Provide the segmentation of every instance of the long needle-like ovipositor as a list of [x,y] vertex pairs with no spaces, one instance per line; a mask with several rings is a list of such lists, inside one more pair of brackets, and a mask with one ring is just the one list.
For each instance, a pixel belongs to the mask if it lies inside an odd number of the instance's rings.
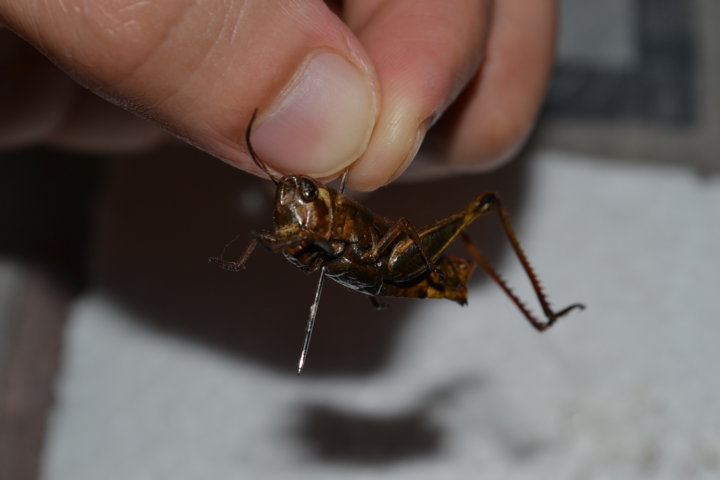
[[317,313],[321,294],[325,278],[325,267],[323,266],[320,271],[320,275],[313,303],[311,304],[309,317],[306,326],[306,331],[301,353],[299,358],[297,374],[300,375],[304,366],[307,355],[312,334]]
[[[299,376],[302,372],[307,355],[316,317],[319,305],[320,298],[325,278],[325,269],[324,265],[321,269],[317,287],[313,302],[311,305],[309,317],[306,326],[306,331],[299,360],[297,372]],[[340,193],[344,193],[348,171],[346,168],[341,178]]]

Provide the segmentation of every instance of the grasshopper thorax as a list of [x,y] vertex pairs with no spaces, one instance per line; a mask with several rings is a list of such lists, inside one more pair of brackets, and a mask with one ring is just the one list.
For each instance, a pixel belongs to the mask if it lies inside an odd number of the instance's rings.
[[307,176],[289,175],[280,179],[277,186],[275,202],[274,220],[277,233],[283,236],[299,232],[311,232],[328,239],[332,223],[333,201],[331,192],[325,185]]

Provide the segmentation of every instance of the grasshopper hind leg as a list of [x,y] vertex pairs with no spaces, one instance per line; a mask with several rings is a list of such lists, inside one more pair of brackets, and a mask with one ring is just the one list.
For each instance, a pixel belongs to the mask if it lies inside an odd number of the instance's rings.
[[[512,290],[507,283],[497,272],[487,259],[474,244],[471,239],[465,232],[461,232],[460,236],[468,249],[474,258],[486,272],[505,293],[523,314],[533,327],[540,331],[544,331],[553,325],[556,320],[564,316],[574,309],[585,309],[584,305],[578,303],[570,305],[558,311],[553,311],[536,275],[525,255],[516,240],[511,242],[518,257],[531,283],[533,289],[542,308],[546,318],[544,322],[537,319],[528,308]],[[514,231],[510,230],[507,235],[514,235]]]
[[552,309],[539,281],[539,280],[521,246],[511,223],[506,209],[497,194],[490,192],[479,197],[477,201],[476,210],[479,215],[483,215],[493,211],[497,212],[506,235],[530,282],[546,318],[544,322],[537,319],[490,264],[486,258],[474,244],[469,236],[464,232],[460,233],[461,238],[474,258],[506,294],[534,327],[539,331],[545,330],[553,325],[557,319],[576,309],[585,309],[584,305],[578,303],[570,305],[558,311]]

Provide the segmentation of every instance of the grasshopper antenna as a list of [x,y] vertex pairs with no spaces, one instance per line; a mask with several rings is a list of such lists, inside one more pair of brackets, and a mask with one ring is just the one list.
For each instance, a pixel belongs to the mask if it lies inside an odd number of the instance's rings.
[[275,185],[279,185],[279,178],[275,175],[272,174],[266,165],[259,157],[252,146],[251,139],[250,140],[252,127],[258,112],[257,107],[253,112],[252,116],[246,129],[245,136],[246,144],[250,155],[255,164],[264,172]]
[[299,358],[297,374],[301,374],[306,360],[310,342],[317,313],[321,294],[325,278],[325,269],[324,265],[321,269],[317,287],[313,303],[311,304],[309,317],[306,326],[306,331],[301,353]]
[[348,175],[349,169],[345,169],[341,178],[339,193],[343,195],[345,190],[347,177]]

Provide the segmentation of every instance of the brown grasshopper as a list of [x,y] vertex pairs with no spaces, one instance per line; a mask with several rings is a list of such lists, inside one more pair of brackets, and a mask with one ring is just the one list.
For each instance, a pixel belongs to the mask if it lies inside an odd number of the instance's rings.
[[[576,308],[583,309],[583,304],[573,304],[558,311],[553,311],[511,225],[507,211],[496,192],[482,193],[461,211],[421,229],[416,229],[404,217],[396,221],[377,214],[343,195],[347,171],[343,174],[339,191],[307,176],[295,175],[278,176],[272,173],[255,152],[250,141],[252,126],[257,113],[255,109],[245,133],[247,148],[254,162],[276,186],[274,218],[275,233],[257,233],[237,261],[227,261],[220,257],[212,257],[209,261],[233,272],[242,269],[259,242],[273,252],[280,252],[292,263],[307,273],[320,270],[320,276],[307,323],[305,336],[298,364],[298,375],[302,370],[306,359],[324,281],[326,276],[350,289],[369,295],[374,306],[380,307],[376,297],[385,296],[425,298],[447,298],[465,306],[467,302],[467,282],[475,267],[475,261],[443,254],[455,237],[460,236],[474,259],[502,289],[537,331],[548,329],[558,319]],[[538,320],[511,290],[463,230],[478,217],[496,211],[506,235],[529,279],[546,318],[544,322]]]

